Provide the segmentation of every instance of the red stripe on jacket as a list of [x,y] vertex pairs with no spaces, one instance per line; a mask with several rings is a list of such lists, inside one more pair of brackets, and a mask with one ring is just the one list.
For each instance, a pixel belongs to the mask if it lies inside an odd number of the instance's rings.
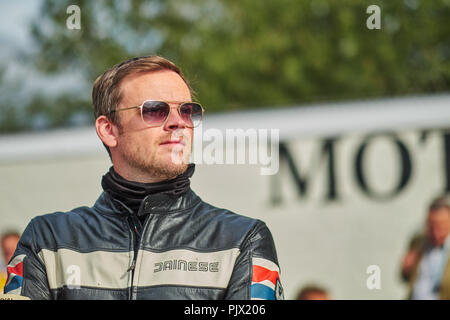
[[279,275],[277,271],[272,271],[263,267],[257,265],[253,265],[253,269],[252,282],[260,282],[265,280],[269,280],[270,281],[275,285]]
[[13,273],[20,276],[23,276],[23,262],[21,262],[16,265],[17,266],[11,267],[7,267],[7,270],[8,274],[9,274]]

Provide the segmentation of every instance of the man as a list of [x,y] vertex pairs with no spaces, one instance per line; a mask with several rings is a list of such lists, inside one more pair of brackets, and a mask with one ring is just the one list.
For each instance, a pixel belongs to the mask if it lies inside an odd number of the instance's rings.
[[426,231],[424,236],[415,236],[412,240],[408,251],[403,258],[402,269],[402,278],[409,283],[409,287],[410,291],[408,297],[415,300],[423,300],[450,299],[450,199],[446,196],[435,198],[429,206],[426,223]]
[[178,67],[166,59],[156,56],[133,58],[119,64],[104,73],[95,81],[92,95],[96,118],[95,126],[99,137],[107,149],[113,165],[102,180],[103,192],[92,208],[81,207],[65,213],[60,212],[34,218],[27,227],[10,264],[10,276],[4,293],[19,294],[34,299],[271,299],[282,298],[277,257],[271,233],[263,222],[220,209],[204,202],[190,189],[189,179],[194,171],[194,164],[187,164],[193,140],[193,129],[202,120],[203,108],[192,100],[191,90]]

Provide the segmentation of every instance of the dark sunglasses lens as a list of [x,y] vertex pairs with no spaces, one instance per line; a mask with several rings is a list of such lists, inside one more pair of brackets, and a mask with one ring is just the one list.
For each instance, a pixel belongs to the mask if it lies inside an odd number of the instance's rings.
[[202,119],[202,112],[203,114],[202,108],[199,104],[195,103],[184,103],[180,108],[180,113],[183,120],[191,127],[195,127],[199,125]]
[[170,107],[167,103],[158,101],[146,101],[142,108],[142,116],[144,121],[148,124],[157,126],[162,124],[166,119],[170,111]]

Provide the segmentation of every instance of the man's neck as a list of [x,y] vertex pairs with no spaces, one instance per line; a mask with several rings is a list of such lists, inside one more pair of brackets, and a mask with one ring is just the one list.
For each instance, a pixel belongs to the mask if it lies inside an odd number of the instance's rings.
[[120,174],[112,166],[110,169],[102,178],[102,185],[103,189],[115,198],[121,201],[134,211],[137,211],[140,206],[141,202],[146,196],[161,193],[172,196],[178,196],[188,191],[190,186],[190,178],[194,172],[195,168],[195,164],[189,164],[185,172],[172,179],[162,181],[155,183],[142,182],[130,180]]
[[136,168],[131,168],[126,166],[122,166],[114,164],[113,167],[115,172],[125,179],[132,182],[145,183],[155,183],[167,180],[170,180],[176,177],[178,175],[165,176],[159,175],[161,176],[155,175],[147,171]]

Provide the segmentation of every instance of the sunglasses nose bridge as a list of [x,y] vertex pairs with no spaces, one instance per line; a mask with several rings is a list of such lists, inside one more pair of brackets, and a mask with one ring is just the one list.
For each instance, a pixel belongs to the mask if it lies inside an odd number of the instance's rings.
[[173,127],[182,127],[187,126],[185,122],[182,118],[180,110],[180,105],[176,105],[172,104],[172,105],[168,103],[169,107],[169,112],[168,114],[164,125],[166,126]]

